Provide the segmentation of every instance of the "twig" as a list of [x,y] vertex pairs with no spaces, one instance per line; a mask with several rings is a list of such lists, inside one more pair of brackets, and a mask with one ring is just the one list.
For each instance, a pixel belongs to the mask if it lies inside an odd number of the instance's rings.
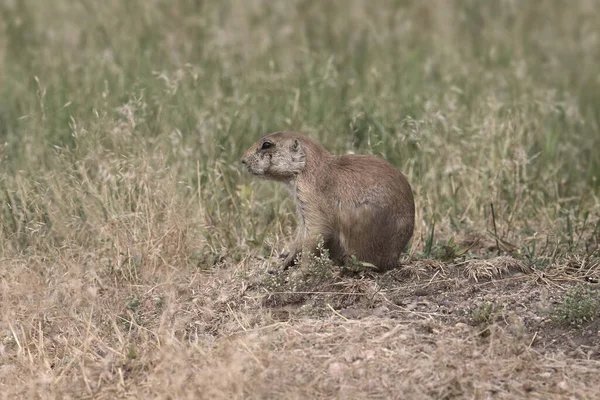
[[493,203],[490,203],[491,209],[492,217],[494,232],[495,239],[497,248],[498,256],[500,255],[500,249],[498,237],[497,232],[496,224],[495,213]]
[[539,331],[536,331],[533,336],[528,346],[528,348],[531,348],[537,336],[538,332]]
[[242,323],[239,319],[235,312],[233,310],[230,305],[230,303],[227,303],[227,307],[229,311],[234,318],[243,330],[246,331],[247,329]]
[[348,321],[348,318],[347,318],[337,311],[328,303],[327,302],[327,307],[330,308],[333,313],[346,321]]

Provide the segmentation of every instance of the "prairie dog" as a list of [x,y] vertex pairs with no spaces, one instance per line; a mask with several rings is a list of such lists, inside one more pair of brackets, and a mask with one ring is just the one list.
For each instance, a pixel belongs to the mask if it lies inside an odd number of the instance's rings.
[[413,235],[415,207],[411,188],[405,176],[391,164],[376,156],[355,154],[335,155],[328,152],[316,142],[297,132],[282,131],[266,135],[244,152],[241,161],[253,175],[284,183],[295,200],[299,217],[299,225],[296,239],[282,266],[286,268],[294,263],[297,255],[304,247],[310,251],[316,250],[319,235],[323,238],[324,245],[329,251],[332,260],[344,264],[354,255],[359,260],[374,264],[381,272],[398,266],[399,258]]

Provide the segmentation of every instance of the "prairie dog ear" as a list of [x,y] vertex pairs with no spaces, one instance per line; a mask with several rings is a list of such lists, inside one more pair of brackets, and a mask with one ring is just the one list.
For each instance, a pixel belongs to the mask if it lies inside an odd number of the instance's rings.
[[297,152],[300,148],[300,141],[299,143],[298,139],[294,139],[294,140],[291,147],[292,151]]

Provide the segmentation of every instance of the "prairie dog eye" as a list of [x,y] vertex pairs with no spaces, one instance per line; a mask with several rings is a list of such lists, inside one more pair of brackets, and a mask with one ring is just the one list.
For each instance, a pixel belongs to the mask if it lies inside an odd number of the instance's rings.
[[274,145],[272,144],[274,143],[266,141],[262,144],[261,149],[261,150],[265,150],[270,148]]

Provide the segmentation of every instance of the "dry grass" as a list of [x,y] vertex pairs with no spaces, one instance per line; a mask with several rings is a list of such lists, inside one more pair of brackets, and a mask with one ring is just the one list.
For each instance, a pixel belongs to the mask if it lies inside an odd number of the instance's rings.
[[[600,88],[599,6],[594,0],[548,1],[543,8],[508,0],[489,2],[459,0],[433,5],[417,1],[380,1],[377,8],[362,0],[319,2],[298,0],[275,4],[265,0],[209,2],[189,0],[78,1],[0,1],[0,393],[6,398],[593,398],[600,390],[600,315],[569,326],[552,316],[558,308],[571,317],[564,294],[576,286],[597,294],[600,271]],[[302,130],[336,152],[376,153],[398,166],[412,183],[418,208],[415,237],[400,269],[384,274],[347,271],[317,259],[306,269],[273,276],[265,272],[295,227],[294,206],[282,188],[244,176],[238,165],[239,154],[261,134],[278,129]]]
[[[520,274],[502,281],[477,282],[460,278],[467,273],[458,265],[445,265],[445,272],[430,273],[430,280],[396,282],[389,276],[380,276],[375,280],[335,277],[339,290],[336,294],[316,286],[313,292],[304,294],[300,305],[264,306],[272,294],[252,282],[265,278],[249,264],[206,273],[177,273],[140,284],[108,279],[104,274],[90,274],[78,259],[60,259],[50,265],[51,279],[27,266],[39,264],[39,260],[3,261],[3,271],[19,271],[3,278],[2,300],[5,325],[2,332],[0,380],[6,398],[23,397],[168,398],[387,398],[391,397],[426,398],[523,398],[562,398],[569,394],[578,398],[593,398],[600,387],[595,377],[600,363],[599,338],[588,337],[585,344],[568,342],[578,338],[564,331],[554,334],[549,317],[543,313],[545,285],[538,285],[534,276]],[[506,305],[502,316],[489,325],[471,324],[470,309],[491,298]],[[348,303],[348,295],[354,293],[354,300]]]

